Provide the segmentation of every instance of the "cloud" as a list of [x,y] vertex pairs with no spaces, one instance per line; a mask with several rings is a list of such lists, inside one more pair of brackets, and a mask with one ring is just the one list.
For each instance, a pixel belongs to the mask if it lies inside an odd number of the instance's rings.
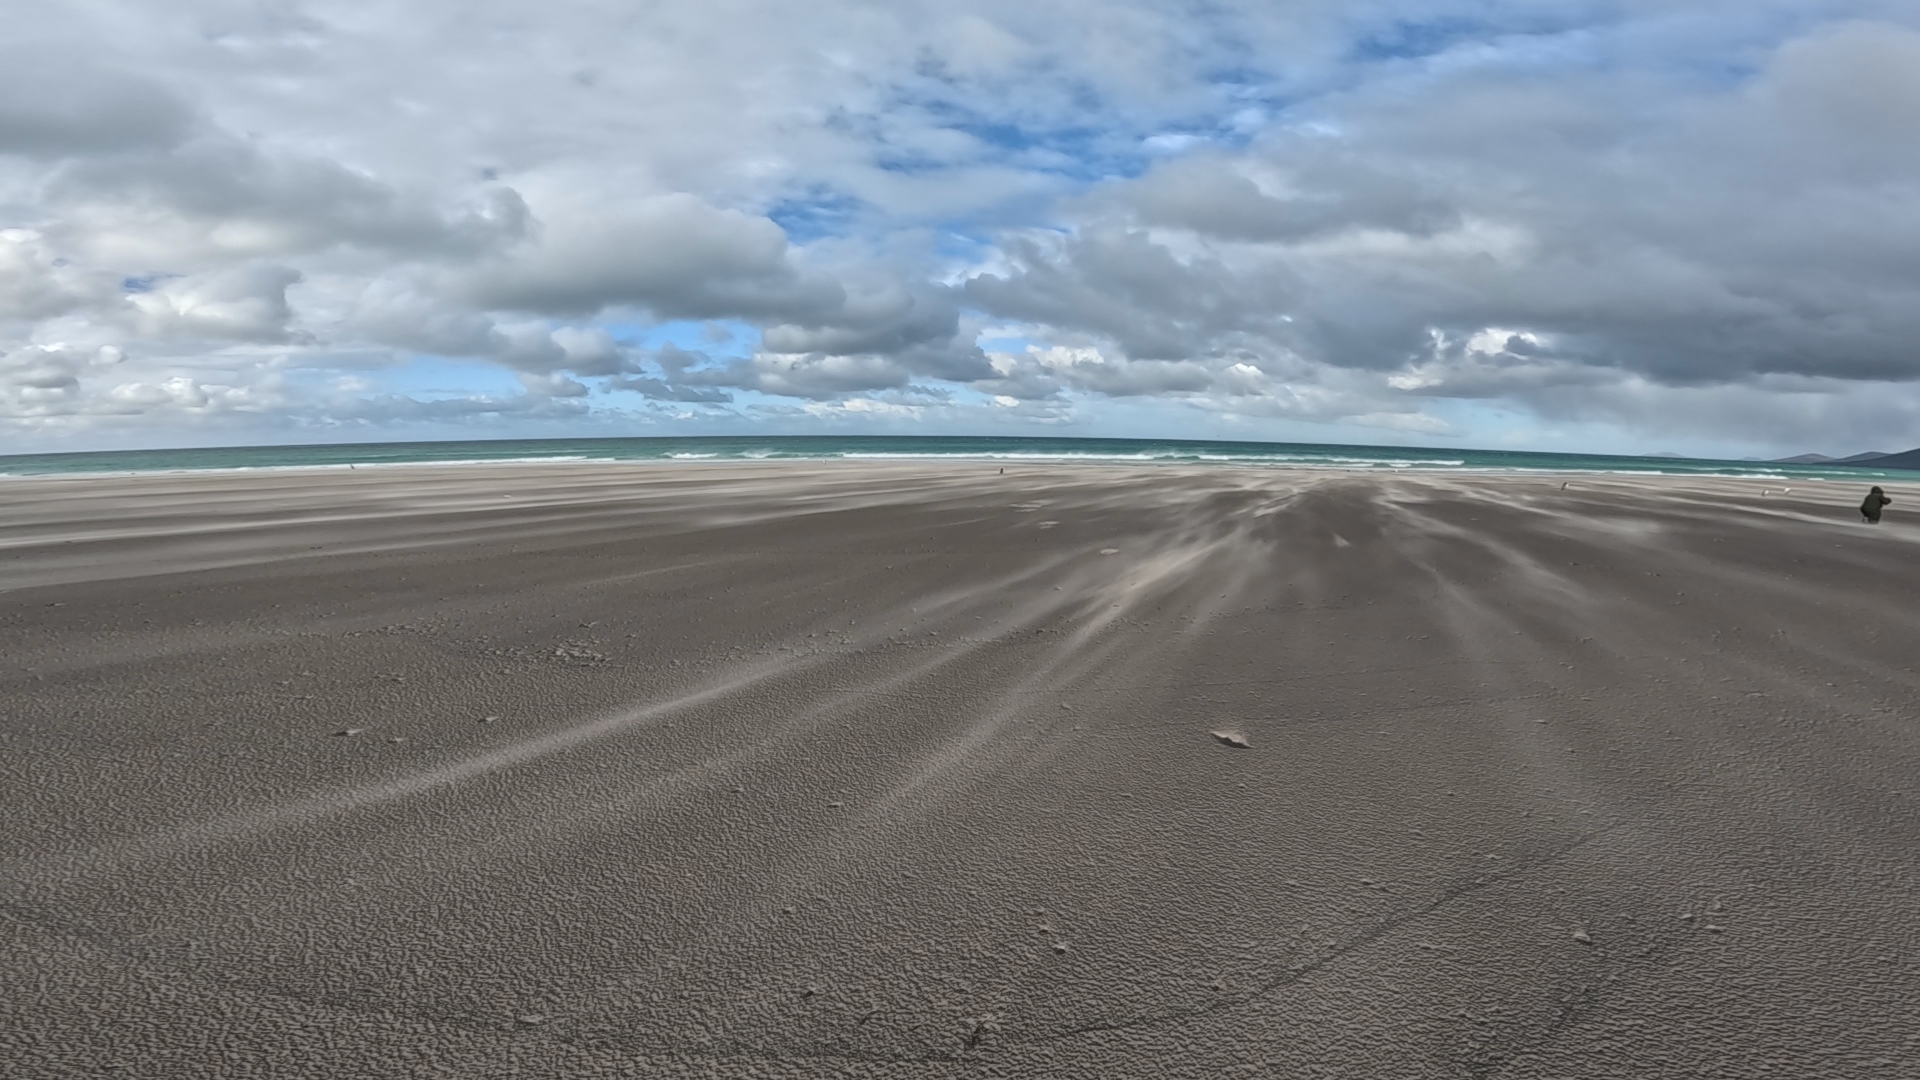
[[749,389],[768,394],[811,399],[824,399],[856,392],[906,387],[912,375],[906,366],[889,358],[871,355],[855,356],[763,354],[710,367],[682,372],[677,379],[679,385]]
[[1912,163],[1920,153],[1912,138],[1911,119],[1920,108],[1920,33],[1902,26],[1866,21],[1851,21],[1820,29],[1781,46],[1753,95],[1772,108],[1782,120],[1848,156],[1842,164],[1850,170],[1877,164]]
[[[1095,348],[1054,346],[1045,348],[1031,347],[1021,358],[1003,354],[995,358],[997,368],[1013,378],[994,379],[991,388],[999,393],[1016,397],[1047,397],[1064,387],[1086,390],[1113,397],[1191,394],[1214,387],[1216,373],[1203,364],[1190,361],[1144,361],[1107,357]],[[1017,386],[1022,373],[1031,381],[1025,393],[1008,394]],[[1047,387],[1045,394],[1032,392]]]
[[733,395],[725,390],[710,386],[693,386],[671,383],[661,379],[644,376],[624,376],[608,380],[604,385],[610,390],[635,392],[657,401],[721,404],[733,401]]
[[539,375],[522,373],[519,379],[529,394],[554,398],[584,398],[590,393],[589,388],[585,384],[563,375]]
[[[1919,17],[1892,0],[1837,0],[1816,7],[1703,0],[1605,7],[1572,0],[1189,5],[825,0],[802,8],[756,0],[669,0],[646,8],[432,0],[357,14],[198,0],[163,7],[108,0],[19,12],[0,78],[0,444],[23,433],[141,431],[176,443],[216,429],[547,431],[542,425],[668,421],[678,413],[780,423],[1147,424],[1162,432],[1314,435],[1300,424],[1468,440],[1503,433],[1472,418],[1497,413],[1539,429],[1597,431],[1617,444],[1696,431],[1731,450],[1814,440],[1826,424],[1887,447],[1920,443],[1920,264]],[[705,354],[659,343],[700,340],[701,325],[726,329]]]
[[0,353],[0,418],[22,419],[70,413],[80,406],[82,394],[81,377],[113,367],[125,358],[120,351],[111,347],[89,350],[61,344],[46,346],[28,346]]
[[454,288],[479,307],[564,316],[588,316],[609,308],[634,308],[664,319],[753,318],[804,318],[843,302],[843,292],[831,278],[805,272],[793,262],[784,233],[772,221],[737,211],[714,208],[692,195],[677,193],[652,198],[614,217],[575,207],[560,207],[542,216],[540,229],[525,242],[483,266],[462,274]]
[[[1920,357],[1908,345],[1920,331],[1920,273],[1894,253],[1914,243],[1916,191],[1907,181],[1914,141],[1888,139],[1885,125],[1909,106],[1920,36],[1895,26],[1824,28],[1782,46],[1749,83],[1706,94],[1624,78],[1611,85],[1584,71],[1546,82],[1535,72],[1484,71],[1449,79],[1384,80],[1326,100],[1327,122],[1278,131],[1238,154],[1190,157],[1109,186],[1078,206],[1079,220],[1064,240],[1008,239],[1009,270],[970,281],[968,295],[994,314],[1096,336],[1129,357],[1202,358],[1235,341],[1257,351],[1293,353],[1335,367],[1418,373],[1385,389],[1500,399],[1530,384],[1593,385],[1628,371],[1656,386],[1743,385],[1775,373],[1879,380],[1920,378]],[[1464,340],[1502,325],[1557,342],[1552,359],[1430,354],[1434,337]],[[1681,103],[1668,120],[1653,111],[1663,95]]]
[[0,229],[0,320],[40,321],[86,307],[104,307],[118,300],[119,288],[110,274],[77,266],[59,257],[35,229]]
[[0,52],[0,154],[52,160],[167,148],[180,143],[194,130],[198,119],[190,107],[161,83],[106,69],[84,57],[51,55],[17,47]]
[[115,385],[107,393],[108,406],[131,413],[174,412],[194,413],[243,410],[253,403],[254,395],[244,388],[202,383],[187,376],[174,376],[156,383],[131,382]]
[[1211,350],[1233,335],[1247,332],[1281,337],[1290,282],[1284,268],[1272,266],[1237,270],[1209,251],[1183,257],[1144,230],[1098,220],[1068,236],[1016,235],[1004,238],[1002,245],[1009,267],[1005,273],[980,274],[965,283],[966,298],[991,315],[1065,330],[1088,332],[1114,342],[1125,357],[1147,360],[1178,360]]
[[258,264],[167,280],[126,297],[138,334],[148,338],[185,338],[198,341],[229,340],[252,342],[282,342],[290,339],[288,324],[294,315],[286,297],[287,288],[302,279],[299,272],[285,266]]
[[216,133],[155,152],[71,160],[53,175],[46,191],[50,208],[65,210],[74,247],[101,259],[161,266],[185,257],[204,263],[227,259],[294,255],[350,246],[404,256],[471,257],[523,236],[530,222],[525,203],[513,189],[493,186],[468,197],[475,205],[449,212],[421,193],[408,192],[325,158],[295,153],[270,153],[252,143]]
[[1416,176],[1398,174],[1363,160],[1348,160],[1338,153],[1302,169],[1260,168],[1266,175],[1257,179],[1243,170],[1245,163],[1214,155],[1185,158],[1156,167],[1142,177],[1111,189],[1106,196],[1134,209],[1143,224],[1189,231],[1214,238],[1252,242],[1301,241],[1345,230],[1376,229],[1414,235],[1431,235],[1459,224],[1458,209],[1434,193],[1423,189]]
[[368,282],[344,304],[346,310],[339,327],[344,338],[376,343],[413,351],[444,356],[475,356],[496,354],[509,346],[507,338],[496,330],[493,317],[470,308],[447,304],[422,285],[396,277],[381,277]]
[[763,346],[769,353],[890,357],[915,374],[961,382],[989,377],[992,372],[982,349],[962,335],[959,301],[953,290],[929,285],[910,287],[895,281],[883,281],[864,288],[851,288],[833,309],[816,313],[814,326],[783,323],[768,327],[762,335]]

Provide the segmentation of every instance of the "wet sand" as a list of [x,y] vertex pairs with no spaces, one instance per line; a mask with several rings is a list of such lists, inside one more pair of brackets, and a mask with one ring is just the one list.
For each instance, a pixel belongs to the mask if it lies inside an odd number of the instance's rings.
[[1920,674],[1920,485],[1896,485],[1884,525],[1858,524],[1859,485],[1660,479],[1353,474],[1243,470],[782,464],[762,466],[537,465],[5,481],[0,500],[0,1073],[10,1077],[537,1077],[1920,1076]]

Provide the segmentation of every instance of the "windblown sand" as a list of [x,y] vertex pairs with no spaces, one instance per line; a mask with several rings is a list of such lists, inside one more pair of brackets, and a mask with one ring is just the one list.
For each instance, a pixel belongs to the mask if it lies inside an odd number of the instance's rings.
[[1884,525],[1859,524],[1856,486],[1750,481],[1352,474],[1241,470],[779,464],[762,466],[535,465],[6,481],[0,496],[0,1074],[9,1077],[1225,1077],[1920,1077],[1920,489],[1898,485]]

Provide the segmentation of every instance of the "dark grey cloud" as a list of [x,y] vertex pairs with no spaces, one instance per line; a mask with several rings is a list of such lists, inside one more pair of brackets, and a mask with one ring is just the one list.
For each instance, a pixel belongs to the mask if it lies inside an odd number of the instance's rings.
[[325,158],[300,154],[270,154],[235,138],[210,135],[152,153],[133,153],[73,160],[55,174],[46,194],[51,204],[84,207],[87,218],[108,218],[106,232],[163,218],[176,234],[186,233],[210,253],[286,255],[348,245],[410,255],[471,257],[524,236],[531,222],[527,207],[517,192],[500,186],[476,194],[477,205],[449,212],[422,194],[407,192]]
[[122,360],[117,350],[87,351],[64,346],[28,346],[0,353],[0,418],[27,418],[70,411],[80,402],[81,377],[92,369],[108,367]]
[[768,327],[762,335],[762,345],[770,353],[889,356],[916,374],[964,383],[993,375],[983,350],[962,337],[959,298],[953,290],[930,286],[908,286],[889,281],[879,287],[850,293],[843,302],[814,316],[823,321],[814,325],[780,324]]
[[690,195],[676,194],[656,198],[624,214],[609,216],[584,207],[550,214],[523,244],[458,277],[456,289],[478,306],[561,316],[588,316],[609,308],[638,308],[661,318],[808,318],[844,303],[845,293],[833,278],[804,270],[793,261],[785,233],[769,220],[735,210],[717,209]]
[[1276,190],[1265,190],[1231,158],[1209,155],[1171,161],[1106,194],[1136,212],[1142,224],[1185,230],[1213,238],[1248,242],[1301,241],[1345,230],[1372,228],[1423,237],[1459,225],[1459,210],[1438,192],[1425,189],[1418,174],[1398,173],[1335,151],[1322,160],[1303,163],[1285,171],[1272,170],[1267,178]]
[[41,53],[17,46],[0,50],[0,155],[16,155],[49,160],[163,149],[182,143],[196,128],[198,119],[193,109],[160,82],[123,73],[89,62],[88,58]]
[[1096,221],[1065,237],[1008,236],[1001,243],[1011,267],[1007,273],[975,276],[964,287],[968,300],[992,315],[1074,331],[1087,331],[1111,340],[1125,356],[1136,359],[1176,360],[1208,352],[1225,338],[1249,332],[1283,336],[1291,282],[1284,266],[1266,266],[1240,271],[1209,253],[1183,258],[1144,231]]

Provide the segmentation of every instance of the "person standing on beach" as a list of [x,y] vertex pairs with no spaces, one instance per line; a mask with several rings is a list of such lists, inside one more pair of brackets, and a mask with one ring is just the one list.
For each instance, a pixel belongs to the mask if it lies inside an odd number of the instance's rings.
[[1876,524],[1880,522],[1883,507],[1891,503],[1891,499],[1884,494],[1883,489],[1879,486],[1873,486],[1861,505],[1860,510],[1867,524]]

